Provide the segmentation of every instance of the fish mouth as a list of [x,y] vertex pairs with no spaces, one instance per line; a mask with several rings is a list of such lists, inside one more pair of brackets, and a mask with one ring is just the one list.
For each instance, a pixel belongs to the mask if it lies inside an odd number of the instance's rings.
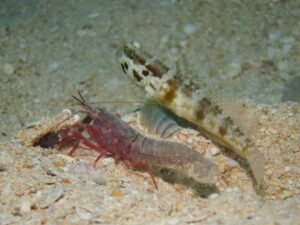
[[126,57],[123,50],[125,44],[123,45],[117,49],[116,53],[115,54],[115,60],[119,63],[123,62],[121,60],[122,57]]

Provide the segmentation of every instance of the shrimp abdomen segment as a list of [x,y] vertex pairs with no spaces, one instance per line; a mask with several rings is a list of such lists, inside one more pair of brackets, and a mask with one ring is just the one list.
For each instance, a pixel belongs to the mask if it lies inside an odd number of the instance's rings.
[[167,141],[163,140],[158,140],[139,135],[137,139],[132,143],[130,154],[131,159],[143,162],[147,164],[164,166],[175,169],[185,174],[190,177],[194,178],[197,182],[210,184],[214,184],[217,180],[219,174],[216,165],[210,160],[206,158],[196,151],[195,151],[184,145],[174,142]]

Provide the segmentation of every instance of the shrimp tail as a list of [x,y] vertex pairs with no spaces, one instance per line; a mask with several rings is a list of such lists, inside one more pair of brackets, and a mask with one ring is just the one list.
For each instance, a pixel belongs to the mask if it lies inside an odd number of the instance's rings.
[[211,184],[215,184],[219,176],[219,173],[216,165],[210,160],[206,158],[196,151],[195,151],[184,145],[174,142],[167,141],[163,140],[157,140],[140,135],[134,143],[133,143],[131,151],[131,158],[140,161],[154,165],[165,166],[176,170],[195,180],[200,183]]
[[219,175],[219,172],[216,166],[212,161],[208,159],[203,157],[199,157],[197,160],[182,167],[181,170],[183,172],[198,182],[201,183],[212,185],[216,183],[218,179]]

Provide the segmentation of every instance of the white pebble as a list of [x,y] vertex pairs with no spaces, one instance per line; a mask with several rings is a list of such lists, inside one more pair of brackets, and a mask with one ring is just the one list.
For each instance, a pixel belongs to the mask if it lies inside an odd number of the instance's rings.
[[220,196],[219,195],[218,193],[214,193],[210,195],[209,194],[209,199],[214,199]]
[[4,63],[3,69],[4,73],[8,75],[10,75],[14,73],[14,68],[11,64],[7,63],[5,65]]
[[232,78],[233,77],[235,77],[241,73],[241,65],[238,63],[233,62],[233,63],[230,64],[228,70],[228,76]]
[[291,167],[289,166],[285,166],[284,168],[285,172],[289,172],[291,169]]
[[48,69],[51,73],[52,72],[56,71],[59,67],[59,62],[58,61],[54,61],[50,63],[48,67]]
[[187,140],[188,144],[192,144],[194,140],[192,138],[188,138]]
[[238,187],[234,187],[233,190],[233,192],[238,192],[239,190],[239,188]]
[[76,113],[73,117],[73,118],[76,122],[80,120],[80,116],[77,114]]
[[24,214],[22,213],[27,213],[31,211],[32,202],[28,199],[24,199],[21,203],[20,210],[21,213]]
[[169,40],[169,36],[167,35],[163,35],[165,36],[162,36],[160,40],[161,44],[161,45],[165,45]]
[[224,159],[224,163],[230,168],[233,168],[238,166],[238,164],[235,160],[228,158],[227,157],[225,161]]
[[75,210],[79,217],[84,220],[90,220],[92,216],[91,212],[84,208],[78,207],[76,207]]
[[195,25],[191,23],[187,22],[189,23],[184,24],[184,25],[183,29],[186,34],[189,35],[193,34],[197,29]]
[[88,18],[94,18],[99,16],[100,14],[98,12],[94,12],[90,14],[89,13]]
[[291,185],[295,184],[294,183],[293,180],[288,180],[288,184]]
[[130,43],[136,47],[136,48],[140,48],[141,46],[140,42],[139,42],[135,40]]
[[103,174],[96,173],[91,176],[93,182],[99,185],[104,185],[106,184],[106,180],[105,176],[101,175]]
[[210,147],[211,154],[214,156],[218,155],[220,153],[220,149],[215,146],[214,145],[211,149]]
[[100,160],[102,161],[104,165],[108,165],[113,164],[115,163],[115,159],[111,157],[107,158],[104,158]]
[[274,42],[278,41],[281,36],[281,32],[279,31],[272,31],[268,33],[268,38],[270,42]]
[[233,188],[228,188],[225,190],[228,194],[229,193],[233,192]]
[[62,112],[62,114],[71,114],[72,113],[71,110],[66,108],[67,109],[63,109]]
[[167,222],[169,223],[167,224],[174,225],[178,224],[179,220],[178,218],[173,218]]

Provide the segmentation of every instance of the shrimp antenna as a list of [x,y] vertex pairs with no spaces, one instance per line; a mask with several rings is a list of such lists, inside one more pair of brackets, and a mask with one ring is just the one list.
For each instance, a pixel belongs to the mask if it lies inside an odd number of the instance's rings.
[[79,89],[77,90],[79,97],[80,95],[81,101],[82,99],[82,102],[86,103],[86,102],[82,95],[80,90]]
[[74,95],[71,96],[82,105],[86,105],[86,102],[81,93],[79,89],[77,90],[79,97],[79,98]]
[[78,88],[78,93],[79,97],[78,97],[74,95],[72,95],[73,98],[80,103],[80,105],[86,110],[81,110],[81,112],[85,112],[89,111],[94,112],[96,111],[94,107],[93,107],[89,104],[88,104],[82,95],[79,89]]

